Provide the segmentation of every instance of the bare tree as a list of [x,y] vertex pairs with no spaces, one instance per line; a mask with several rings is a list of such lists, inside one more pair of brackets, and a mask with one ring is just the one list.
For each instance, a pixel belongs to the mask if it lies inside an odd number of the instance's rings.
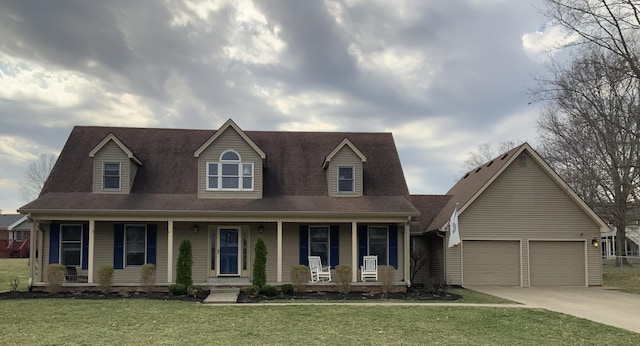
[[622,67],[636,78],[640,80],[640,61],[638,60],[640,39],[640,3],[636,0],[545,0],[546,8],[543,13],[552,20],[552,24],[561,27],[569,34],[576,34],[579,40],[569,44],[574,45],[585,44],[598,47],[615,55],[622,64]]
[[27,170],[25,180],[20,185],[20,192],[25,202],[32,201],[38,197],[43,187],[56,160],[56,156],[52,154],[41,153],[36,161],[30,164]]
[[478,145],[475,151],[470,151],[467,156],[463,164],[461,175],[463,175],[469,171],[473,170],[486,163],[500,154],[514,148],[521,143],[519,140],[506,140],[496,145],[485,143]]
[[625,226],[632,216],[630,212],[638,200],[637,192],[640,187],[640,142],[638,137],[640,113],[640,80],[628,72],[625,59],[614,53],[597,45],[584,46],[582,57],[575,59],[569,67],[564,68],[556,64],[552,69],[552,77],[543,81],[539,96],[550,102],[538,122],[538,128],[541,139],[539,150],[549,163],[585,201],[606,221],[617,228],[618,265],[624,263],[625,239]]

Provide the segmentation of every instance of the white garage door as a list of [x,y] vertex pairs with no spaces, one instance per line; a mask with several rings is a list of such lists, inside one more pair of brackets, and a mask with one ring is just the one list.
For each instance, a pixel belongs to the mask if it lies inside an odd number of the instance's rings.
[[462,242],[463,262],[463,285],[469,286],[476,285],[488,285],[521,286],[520,273],[520,242],[516,241],[477,241],[466,240]]
[[585,286],[585,243],[577,241],[529,241],[530,282],[530,286]]

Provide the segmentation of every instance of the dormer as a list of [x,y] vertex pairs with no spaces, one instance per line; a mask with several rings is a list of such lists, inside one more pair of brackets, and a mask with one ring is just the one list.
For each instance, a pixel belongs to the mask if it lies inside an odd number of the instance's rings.
[[358,148],[346,137],[332,152],[327,155],[322,166],[326,171],[328,191],[329,196],[336,197],[359,197],[363,195],[363,168],[366,158]]
[[193,154],[198,160],[198,198],[205,198],[236,199],[238,198],[262,199],[263,183],[263,160],[267,158],[265,154],[230,118]]
[[89,157],[93,159],[93,193],[104,193],[129,194],[138,169],[143,163],[136,157],[130,149],[126,146],[111,132],[96,146],[89,152]]

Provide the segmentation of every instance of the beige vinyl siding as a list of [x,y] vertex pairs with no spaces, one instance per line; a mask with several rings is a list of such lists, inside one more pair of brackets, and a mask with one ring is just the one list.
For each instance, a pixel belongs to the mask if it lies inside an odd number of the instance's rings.
[[422,284],[426,283],[430,280],[444,280],[444,254],[443,239],[434,233],[430,233],[425,235],[413,237],[415,251],[422,252],[422,255],[426,257],[426,261],[424,265],[415,276],[413,283],[416,284]]
[[521,282],[520,267],[520,242],[516,241],[480,241],[466,240],[462,242],[463,264],[463,285],[468,286],[476,285],[519,286]]
[[[363,195],[363,185],[362,180],[363,162],[358,156],[350,147],[345,145],[336,154],[332,159],[327,169],[327,183],[329,196],[335,197],[339,196],[343,197],[347,196],[352,197],[358,197]],[[337,174],[338,166],[354,166],[354,193],[338,193],[337,187],[338,181]]]
[[552,285],[575,286],[585,286],[585,242],[555,241],[532,241],[529,243],[530,253],[530,266],[531,270],[530,275],[531,286],[545,286]]
[[[111,222],[96,222],[94,258],[94,281],[98,281],[98,272],[100,267],[104,265],[114,265],[114,226],[116,223],[131,224],[148,224],[150,223],[120,222],[113,223]],[[166,222],[157,222],[157,229],[156,256],[156,283],[167,283],[167,227]],[[114,273],[113,280],[114,284],[140,284],[140,266],[126,266],[122,269],[114,269]]]
[[[468,239],[487,240],[510,240],[519,239],[526,243],[528,239],[549,240],[589,240],[600,235],[599,227],[575,201],[525,152],[519,157],[468,207],[459,215],[459,227],[462,240]],[[460,246],[447,249],[447,279],[450,284],[459,284],[461,275]],[[601,263],[599,249],[589,246],[586,251],[589,264],[589,285],[602,285]],[[522,250],[523,257],[521,270],[524,278],[528,277],[528,250],[525,245]],[[528,286],[526,278],[522,286]]]
[[[249,198],[258,199],[262,198],[263,176],[262,178],[263,166],[262,159],[244,139],[230,126],[226,131],[219,136],[208,148],[204,150],[198,159],[198,198],[219,198],[223,199],[234,198]],[[253,191],[226,191],[222,190],[206,191],[207,177],[207,162],[219,162],[221,154],[227,150],[234,150],[240,155],[242,163],[253,163],[254,184]]]
[[[131,166],[135,166],[126,155],[113,141],[110,141],[98,151],[93,159],[94,167],[94,182],[93,191],[103,193],[120,193],[124,194],[129,193],[131,186],[137,170],[137,166],[132,170]],[[120,172],[120,190],[111,190],[103,191],[103,162],[120,162],[121,171]]]

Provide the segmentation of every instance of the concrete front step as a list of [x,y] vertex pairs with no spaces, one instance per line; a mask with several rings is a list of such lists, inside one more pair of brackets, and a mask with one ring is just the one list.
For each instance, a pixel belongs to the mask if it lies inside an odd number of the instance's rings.
[[204,299],[203,304],[229,303],[236,303],[240,290],[237,288],[212,288],[209,295]]

